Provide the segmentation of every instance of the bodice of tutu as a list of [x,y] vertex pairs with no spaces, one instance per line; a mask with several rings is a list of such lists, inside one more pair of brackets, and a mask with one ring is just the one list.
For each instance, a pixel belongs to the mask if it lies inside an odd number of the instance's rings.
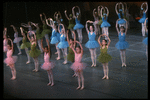
[[124,32],[122,36],[120,32],[119,35],[119,40],[120,42],[125,41],[125,37],[126,37]]
[[39,36],[40,32],[40,29],[37,28],[36,31],[36,36],[38,34]]
[[30,25],[28,28],[29,31],[32,31],[32,27]]
[[74,19],[72,18],[73,19],[69,19],[69,24],[74,24]]
[[22,40],[23,43],[26,43],[26,35]]
[[16,32],[15,34],[14,32],[14,37],[17,38],[18,36],[18,32]]
[[46,29],[47,29],[47,25],[45,24],[43,24],[43,30]]
[[103,50],[101,46],[100,51],[102,53],[107,53],[107,49],[108,50],[106,46],[105,47]]
[[44,53],[44,60],[45,62],[49,62],[49,54],[48,53]]
[[81,62],[82,59],[81,54],[82,53],[79,54],[75,53],[75,62]]
[[13,50],[8,50],[7,53],[7,58],[11,57],[13,52],[11,51]]
[[53,28],[52,33],[52,37],[57,36],[57,33]]
[[143,14],[142,18],[146,18],[146,13],[144,11]]
[[65,42],[65,38],[67,38],[63,35],[61,35],[60,38],[60,42]]
[[7,40],[5,38],[3,41],[3,46],[7,46]]
[[102,19],[102,21],[105,22],[107,22],[108,17],[106,15],[106,20],[103,16]]
[[79,20],[76,18],[75,20],[76,24],[80,24],[80,20]]
[[31,48],[32,52],[36,47],[36,44],[34,43],[31,44]]
[[94,32],[91,34],[90,31],[88,35],[89,41],[95,41],[95,38],[96,36]]
[[[121,16],[119,12],[118,14],[118,18],[121,19]],[[122,15],[123,16],[124,16],[123,12]]]

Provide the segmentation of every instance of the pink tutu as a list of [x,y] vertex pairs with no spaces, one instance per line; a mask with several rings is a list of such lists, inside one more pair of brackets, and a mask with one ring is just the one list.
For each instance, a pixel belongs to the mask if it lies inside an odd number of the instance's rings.
[[22,39],[22,37],[14,37],[16,38],[12,41],[15,43],[17,43],[21,41]]
[[4,59],[4,63],[6,63],[8,65],[14,64],[17,60],[18,57],[16,56],[11,56],[13,57],[8,57]]
[[41,69],[48,70],[52,69],[53,67],[54,69],[55,63],[50,61],[47,61],[45,62],[41,65]]
[[85,63],[79,62],[75,62],[71,65],[71,69],[73,69],[75,71],[80,71],[86,68],[84,67],[87,67],[87,64]]

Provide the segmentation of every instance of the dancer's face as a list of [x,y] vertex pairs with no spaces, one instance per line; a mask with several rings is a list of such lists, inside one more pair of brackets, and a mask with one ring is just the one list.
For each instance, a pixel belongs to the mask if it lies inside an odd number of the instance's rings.
[[46,52],[48,52],[48,48],[46,46],[44,49],[44,52],[48,53]]
[[74,42],[70,39],[69,43],[70,41],[70,45],[71,44]]
[[91,25],[90,27],[90,31],[93,31],[93,27]]
[[33,42],[35,41],[35,40],[33,36],[31,38],[32,43]]
[[123,32],[124,32],[124,28],[120,28],[120,31]]
[[76,47],[76,51],[77,53],[81,53],[81,49],[78,47]]
[[104,40],[102,40],[102,45],[106,45],[106,41]]
[[8,50],[12,49],[11,48],[11,46],[9,45],[7,45]]

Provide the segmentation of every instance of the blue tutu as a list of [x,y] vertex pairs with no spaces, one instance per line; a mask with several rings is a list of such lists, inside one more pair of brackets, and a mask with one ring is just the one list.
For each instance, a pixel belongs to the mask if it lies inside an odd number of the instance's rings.
[[[144,23],[146,18],[146,14],[147,13],[143,12],[143,16],[142,17],[138,22],[140,23]],[[147,20],[146,22],[148,22]]]
[[65,41],[65,37],[66,38],[63,34],[63,37],[61,34],[60,39],[60,41],[57,46],[59,49],[64,48],[70,47],[69,46],[69,45],[67,41]]
[[77,18],[75,20],[76,24],[73,29],[76,30],[76,29],[80,29],[84,28],[84,27]]
[[60,42],[60,37],[61,35],[58,31],[57,34],[56,33],[58,41]]
[[101,25],[101,29],[103,27],[110,27],[111,26],[107,21],[108,17],[107,16],[105,20],[103,16],[102,18],[102,22],[103,21]]
[[57,35],[57,33],[53,28],[52,33],[51,40],[50,44],[55,44],[59,42]]
[[121,20],[118,20],[118,24],[123,24],[127,22],[123,19],[119,19]]
[[120,50],[121,49],[125,49],[129,48],[129,43],[125,41],[125,34],[124,32],[122,36],[120,32],[119,34],[119,41],[116,43],[115,47]]
[[148,37],[147,37],[141,42],[144,43],[146,45],[148,45]]
[[95,39],[96,36],[94,32],[93,31],[92,35],[91,35],[90,31],[88,35],[89,40],[85,45],[85,47],[91,49],[91,48],[95,48],[99,47],[99,45],[97,41]]

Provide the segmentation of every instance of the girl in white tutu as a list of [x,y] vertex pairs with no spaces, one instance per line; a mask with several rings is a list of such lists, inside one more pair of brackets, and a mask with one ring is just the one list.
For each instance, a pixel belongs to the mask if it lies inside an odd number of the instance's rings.
[[10,67],[12,73],[12,77],[11,80],[17,79],[16,78],[16,70],[14,64],[17,60],[17,56],[12,56],[13,52],[13,43],[11,39],[9,38],[7,39],[12,42],[10,43],[12,44],[8,44],[7,47],[8,51],[7,49],[7,58],[4,59],[4,63],[8,64],[6,65]]
[[50,83],[52,87],[54,84],[53,76],[52,69],[53,67],[54,69],[55,63],[50,61],[51,54],[50,49],[50,47],[48,39],[46,39],[47,45],[49,45],[44,47],[46,48],[43,48],[43,42],[42,44],[43,40],[42,38],[41,41],[41,46],[44,52],[44,62],[41,67],[42,69],[46,70],[48,74],[49,82],[47,85],[50,85]]
[[21,53],[21,48],[18,47],[20,47],[19,44],[19,43],[22,39],[22,37],[18,37],[18,32],[15,26],[14,25],[10,25],[10,27],[12,27],[15,32],[14,35],[15,39],[13,40],[14,44],[15,42],[19,51],[18,55],[22,54]]

